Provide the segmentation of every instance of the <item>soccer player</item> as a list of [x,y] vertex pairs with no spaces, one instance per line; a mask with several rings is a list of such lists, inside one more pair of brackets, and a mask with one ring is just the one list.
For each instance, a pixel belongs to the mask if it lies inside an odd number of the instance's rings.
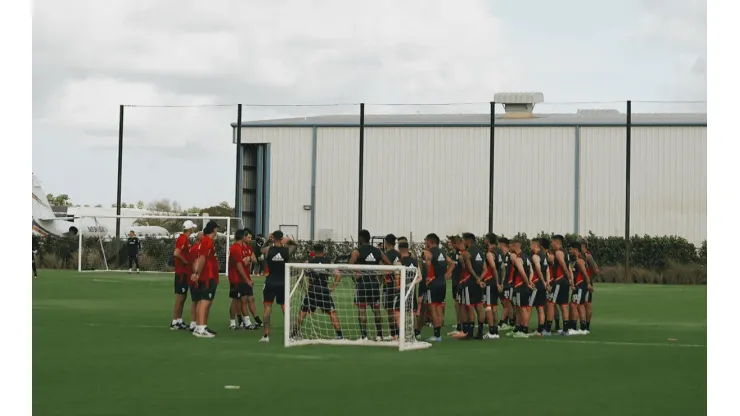
[[528,337],[528,326],[531,309],[528,302],[534,289],[534,285],[531,280],[532,266],[531,260],[527,254],[522,251],[521,246],[521,242],[517,240],[512,240],[510,244],[510,256],[513,273],[513,281],[512,285],[513,291],[512,302],[515,309],[517,327],[513,336],[517,338],[524,338]]
[[277,230],[271,234],[268,244],[262,249],[266,259],[266,276],[265,285],[263,288],[263,312],[264,334],[259,342],[269,342],[270,319],[273,302],[276,302],[284,313],[285,283],[285,264],[290,258],[290,252],[287,246],[288,239],[284,238],[283,231]]
[[175,302],[173,312],[173,319],[169,329],[173,330],[187,330],[188,326],[182,320],[184,305],[187,299],[190,265],[188,258],[190,247],[190,238],[196,226],[191,220],[186,220],[183,224],[183,231],[176,240],[174,254],[173,252],[175,271],[174,289],[175,293]]
[[548,332],[551,332],[552,326],[552,322],[555,316],[555,308],[558,307],[560,311],[563,324],[563,328],[562,332],[557,332],[563,335],[568,335],[569,327],[569,289],[573,287],[572,276],[567,263],[567,257],[563,250],[563,243],[564,239],[562,235],[556,235],[552,237],[551,270],[550,290],[548,294],[547,315],[547,319],[546,324]]
[[[251,230],[245,229],[245,238],[243,241],[243,247],[242,251],[243,257],[243,263],[247,278],[246,282],[240,282],[239,291],[241,295],[241,307],[237,324],[245,329],[254,330],[262,327],[262,321],[257,312],[254,296],[254,292],[253,287],[254,283],[251,277],[251,273],[252,265],[256,263],[257,259],[253,250],[254,245],[252,241],[252,234]],[[250,319],[250,313],[255,322],[253,325]]]
[[541,239],[537,238],[530,241],[530,248],[532,255],[531,257],[533,268],[532,280],[534,284],[534,289],[528,304],[537,310],[538,323],[537,330],[537,336],[550,335],[550,333],[545,331],[545,323],[546,319],[545,308],[547,297],[547,283],[549,280],[549,269],[547,259],[547,255],[544,253],[540,244]]
[[588,244],[586,239],[581,239],[581,251],[587,266],[586,270],[589,277],[589,281],[591,282],[591,287],[586,294],[585,308],[586,310],[586,331],[590,334],[590,325],[592,317],[592,300],[594,289],[594,279],[596,275],[600,273],[600,270],[588,248]]
[[[191,300],[190,314],[191,320],[189,328],[189,332],[195,332],[196,326],[198,305],[200,298],[197,282],[190,279],[188,279],[187,284],[188,284]],[[186,255],[186,259],[188,262],[188,274],[192,276],[193,269],[195,262],[199,256],[200,242],[203,236],[203,232],[201,231],[196,234],[194,242],[190,247],[188,252]]]
[[[383,287],[383,298],[384,308],[386,309],[389,326],[390,338],[385,340],[396,340],[399,332],[398,326],[400,322],[400,318],[398,308],[401,304],[397,301],[400,291],[400,276],[395,273],[388,273],[385,277]],[[396,241],[396,237],[392,234],[388,234],[384,239],[384,253],[391,265],[400,265],[400,253],[395,249]]]
[[[306,316],[315,312],[317,308],[329,315],[332,325],[335,330],[337,340],[343,339],[343,335],[339,320],[335,309],[332,294],[341,281],[341,277],[337,269],[333,273],[328,270],[320,269],[309,269],[305,272],[308,274],[308,282],[307,293],[303,299],[301,308],[297,319],[292,329],[292,338],[300,338],[300,328]],[[325,249],[323,245],[319,244],[313,246],[313,250],[314,256],[307,262],[310,264],[328,264],[332,262],[325,257]],[[334,279],[330,287],[328,282],[329,278],[333,274]]]
[[139,264],[138,255],[140,251],[141,247],[140,241],[133,230],[131,230],[127,239],[127,248],[129,269],[129,273],[132,273],[134,264],[135,264],[136,268],[136,272],[139,273]]
[[[485,284],[482,280],[481,276],[483,272],[484,262],[483,256],[478,248],[475,244],[475,236],[471,233],[464,233],[461,243],[461,258],[463,265],[460,282],[461,286],[461,302],[464,314],[464,332],[469,340],[474,338],[474,323],[477,315],[478,329],[475,339],[483,339],[483,330],[485,319],[485,315],[483,305],[483,288]],[[463,278],[465,281],[463,285]]]
[[448,250],[452,253],[451,258],[454,264],[451,277],[453,301],[456,319],[456,326],[454,331],[447,333],[448,336],[458,337],[467,333],[463,331],[465,318],[467,315],[467,308],[462,305],[462,287],[460,283],[461,276],[464,268],[464,263],[462,258],[462,254],[465,250],[461,237],[453,236],[448,239]]
[[502,269],[501,278],[499,282],[499,285],[501,289],[501,299],[504,311],[503,311],[501,319],[498,324],[501,330],[507,330],[515,328],[513,305],[512,304],[512,287],[513,269],[511,265],[509,249],[509,239],[502,237],[498,239],[499,250],[503,259],[501,267]]
[[248,277],[246,273],[244,262],[244,253],[243,255],[244,246],[245,230],[237,230],[234,235],[234,242],[229,249],[229,268],[228,273],[230,306],[229,310],[230,316],[230,321],[229,330],[235,330],[240,329],[241,325],[237,325],[236,316],[241,313],[242,306],[240,285],[247,283]]
[[[381,294],[381,283],[376,276],[362,276],[360,272],[355,279],[356,286],[355,303],[358,308],[358,317],[361,333],[360,341],[367,341],[367,316],[366,309],[369,304],[372,307],[375,319],[376,331],[376,341],[382,341],[383,337],[382,332],[382,323],[380,306]],[[348,263],[360,265],[377,265],[379,264],[390,265],[389,260],[381,250],[370,243],[371,236],[368,230],[361,230],[358,236],[358,246],[352,252]]]
[[[575,287],[573,291],[570,310],[570,324],[571,332],[575,332],[576,335],[587,335],[590,333],[586,329],[586,321],[587,319],[585,306],[586,300],[586,296],[593,288],[587,271],[586,262],[583,257],[581,251],[581,243],[577,242],[570,243],[570,253],[573,260],[573,267],[572,274]],[[576,325],[580,319],[580,330]]]
[[499,329],[496,320],[496,312],[499,296],[502,289],[499,284],[499,272],[503,263],[503,257],[497,246],[498,237],[492,233],[488,233],[485,238],[485,242],[487,250],[486,255],[486,261],[484,265],[483,280],[486,284],[483,299],[489,331],[484,335],[483,339],[499,339]]
[[33,277],[36,278],[38,277],[37,272],[37,270],[35,260],[36,255],[38,251],[39,247],[37,240],[33,239],[32,242],[32,265]]
[[436,234],[432,233],[426,236],[425,241],[425,249],[423,255],[427,270],[427,279],[428,295],[431,305],[431,310],[434,329],[434,335],[427,340],[434,342],[441,342],[441,330],[444,320],[444,310],[443,306],[446,295],[446,280],[450,279],[454,265],[453,261],[439,248],[440,240]]
[[217,335],[207,327],[207,322],[212,302],[215,297],[218,280],[218,265],[214,243],[219,227],[215,221],[211,220],[204,226],[203,234],[199,246],[198,257],[195,262],[193,274],[191,280],[198,282],[198,290],[199,298],[196,325],[193,335],[200,338],[213,338]]

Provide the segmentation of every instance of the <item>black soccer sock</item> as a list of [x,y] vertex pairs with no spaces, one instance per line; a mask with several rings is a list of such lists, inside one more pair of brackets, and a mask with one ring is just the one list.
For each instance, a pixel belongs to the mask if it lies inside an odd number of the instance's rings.
[[390,333],[391,337],[394,337],[398,335],[398,330],[396,325],[395,322],[393,322],[389,324]]
[[382,329],[382,322],[379,317],[375,319],[376,328],[376,332],[377,336],[382,338],[383,334]]
[[417,329],[414,329],[414,333],[416,337],[417,335],[417,337],[421,335],[421,330]]
[[336,329],[336,334],[338,338],[343,338],[343,333],[341,329],[337,330]]
[[548,320],[546,320],[545,324],[545,328],[547,332],[551,332],[552,325],[552,321]]
[[587,329],[586,324],[586,322],[584,321],[580,321],[581,330],[585,330],[584,331]]
[[478,325],[478,334],[482,335],[483,333],[484,328],[484,324],[483,322],[479,322]]
[[238,326],[241,326],[243,323],[243,316],[239,315],[237,315],[237,322]]
[[475,326],[473,322],[468,322],[467,325],[467,329],[466,333],[470,339],[471,338],[474,336],[474,330]]
[[262,324],[262,320],[257,316],[255,316],[254,319],[257,325],[261,325]]
[[365,325],[360,318],[358,318],[359,326],[360,326],[361,336],[363,338],[367,338],[367,330],[365,326]]
[[544,325],[543,324],[539,324],[538,323],[537,332],[541,334],[542,333],[544,329]]
[[527,326],[523,326],[523,329],[522,327],[524,334],[528,334],[529,327]]
[[498,322],[498,326],[503,326],[505,323],[506,322],[502,319]]
[[489,326],[489,334],[493,335],[495,332],[496,325],[492,325],[494,326]]
[[463,330],[463,324],[458,323],[456,326],[456,330],[459,332]]
[[520,327],[521,326],[518,325],[514,326],[514,330],[513,331],[514,333],[519,332]]
[[575,330],[578,328],[578,321],[576,320],[571,320],[570,325],[570,329]]
[[37,270],[35,262],[33,262],[32,265],[33,272],[33,276],[37,277]]
[[441,335],[441,327],[434,327],[434,337],[435,337],[439,338]]
[[590,332],[590,321],[586,321],[586,330],[589,330]]

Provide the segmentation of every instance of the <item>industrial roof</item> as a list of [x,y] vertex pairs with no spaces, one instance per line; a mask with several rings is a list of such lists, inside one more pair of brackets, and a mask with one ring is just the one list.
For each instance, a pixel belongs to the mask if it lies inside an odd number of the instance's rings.
[[[365,127],[395,127],[402,126],[425,127],[485,127],[490,125],[490,114],[365,114]],[[625,113],[612,112],[586,111],[581,113],[561,114],[534,113],[532,118],[507,118],[497,114],[494,125],[503,126],[623,126],[627,123]],[[359,127],[359,114],[354,115],[330,115],[251,121],[242,121],[241,127]],[[707,126],[707,113],[662,113],[638,114],[632,113],[632,126]],[[236,127],[237,123],[231,123],[232,127]]]

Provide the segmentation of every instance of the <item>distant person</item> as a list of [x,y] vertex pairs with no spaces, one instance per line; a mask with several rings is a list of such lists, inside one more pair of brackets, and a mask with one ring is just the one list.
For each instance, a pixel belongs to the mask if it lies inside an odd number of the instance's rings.
[[38,278],[36,265],[35,260],[37,252],[38,254],[39,245],[37,240],[33,238],[32,243],[32,266],[33,276],[34,278]]
[[129,273],[132,273],[134,264],[135,266],[136,273],[139,273],[139,262],[138,257],[141,247],[140,241],[133,230],[131,230],[128,237],[127,242],[128,261],[129,269]]

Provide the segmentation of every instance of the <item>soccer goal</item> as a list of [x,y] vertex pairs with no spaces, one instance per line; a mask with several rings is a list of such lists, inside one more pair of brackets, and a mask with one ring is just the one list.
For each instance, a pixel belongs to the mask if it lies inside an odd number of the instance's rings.
[[[219,262],[220,273],[228,273],[228,248],[232,239],[232,231],[236,231],[237,219],[227,217],[159,216],[123,216],[81,216],[74,221],[79,230],[78,237],[78,271],[109,272],[128,272],[130,267],[130,259],[127,239],[132,231],[140,241],[137,257],[140,272],[168,273],[174,271],[174,252],[176,239],[182,231],[184,221],[189,220],[194,222],[197,227],[189,240],[193,245],[196,235],[209,220],[216,220],[222,228],[214,242]],[[115,237],[116,221],[120,221],[120,235]]]
[[[321,344],[332,345],[386,346],[397,348],[402,351],[426,348],[432,344],[416,340],[414,332],[415,322],[417,269],[400,266],[371,266],[367,265],[287,263],[285,277],[285,312],[284,343],[286,347]],[[363,310],[357,304],[365,304],[364,314],[366,319],[362,319]],[[380,304],[379,310],[372,307],[376,303]]]

